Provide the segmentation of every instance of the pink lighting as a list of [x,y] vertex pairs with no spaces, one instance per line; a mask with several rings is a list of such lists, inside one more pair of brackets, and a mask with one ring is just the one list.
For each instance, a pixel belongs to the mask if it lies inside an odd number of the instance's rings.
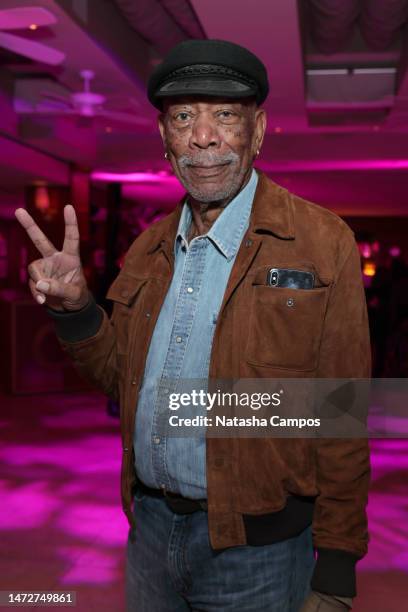
[[335,171],[350,171],[393,170],[404,170],[408,169],[408,159],[333,159],[329,160],[319,159],[295,159],[293,160],[282,160],[270,161],[266,163],[261,160],[260,166],[264,167],[271,171],[278,172],[292,172]]
[[164,171],[160,171],[155,173],[151,172],[116,173],[104,171],[94,171],[91,175],[91,179],[97,181],[111,182],[130,183],[157,182],[169,181],[174,182],[178,180],[173,176]]
[[392,246],[389,250],[389,255],[390,253],[391,257],[399,257],[401,254],[401,248],[398,246]]
[[361,243],[360,246],[360,252],[362,256],[362,257],[366,259],[371,257],[371,251],[372,253],[371,245],[368,243]]
[[[177,203],[193,202],[165,156],[155,110],[146,97],[147,77],[176,39],[201,37],[228,39],[247,47],[264,61],[272,91],[263,105],[269,118],[262,148],[253,165],[281,187],[279,199],[293,208],[293,195],[322,207],[322,218],[340,226],[329,211],[339,215],[353,232],[358,245],[356,264],[366,292],[371,338],[372,376],[390,378],[408,376],[406,307],[408,291],[408,83],[406,34],[407,10],[394,42],[385,49],[370,47],[362,31],[368,32],[367,13],[382,9],[371,29],[381,35],[399,11],[386,10],[387,5],[408,5],[408,0],[359,2],[355,0],[269,1],[234,3],[234,17],[216,1],[166,2],[11,1],[0,3],[0,37],[19,39],[18,47],[0,53],[8,77],[0,93],[0,309],[4,383],[14,392],[7,396],[0,387],[0,549],[1,591],[76,591],[76,612],[125,612],[125,557],[129,526],[122,509],[120,484],[124,439],[118,414],[124,409],[84,382],[68,357],[60,351],[53,323],[29,293],[29,264],[40,255],[16,220],[14,210],[24,206],[58,249],[63,245],[64,205],[71,201],[78,216],[83,273],[97,302],[111,313],[112,301],[105,301],[108,285],[123,265],[132,243],[142,232],[175,210]],[[408,424],[398,391],[389,401],[396,404],[393,415],[385,414],[380,395],[370,407],[369,428],[373,435],[401,436],[369,439],[371,476],[368,504],[369,552],[357,566],[356,612],[399,612],[407,607],[408,567]],[[331,54],[318,49],[310,11],[321,5],[336,6],[343,17],[349,8],[358,14],[350,40]],[[283,241],[272,230],[258,235],[263,242],[252,266],[275,265],[274,254],[269,261],[266,251],[275,244],[296,256],[298,241]],[[144,293],[136,297],[142,320],[147,303]],[[348,255],[340,249],[333,254],[333,263],[341,264]],[[127,258],[129,276],[139,276],[140,269]],[[330,20],[335,35],[340,25],[336,11]],[[24,17],[15,33],[2,32]],[[304,213],[313,212],[307,203],[295,200]],[[307,239],[310,264],[315,260],[311,240]],[[315,235],[326,231],[323,220]],[[279,209],[271,196],[269,208]],[[325,37],[331,28],[319,29]]]
[[[404,170],[408,169],[408,159],[367,159],[355,160],[351,159],[325,160],[319,160],[301,159],[274,161],[266,162],[261,159],[257,165],[266,171],[281,172],[304,172],[327,171],[395,170]],[[150,172],[138,172],[124,173],[95,170],[91,175],[91,179],[95,181],[127,183],[160,182],[165,181],[169,181],[173,183],[178,182],[177,178],[166,171]],[[283,128],[276,128],[274,133],[280,133]]]
[[36,187],[35,193],[34,200],[35,207],[43,213],[45,213],[49,209],[50,205],[50,199],[47,187],[42,185]]
[[69,562],[71,567],[69,568],[61,579],[61,584],[65,585],[86,584],[96,584],[105,585],[110,582],[121,579],[117,566],[118,565],[116,559],[110,555],[105,554],[101,551],[77,547],[71,548],[65,548],[59,551],[59,556]]
[[[121,448],[119,422],[107,416],[104,397],[97,393],[76,393],[72,394],[44,394],[38,402],[28,402],[23,397],[8,397],[1,424],[5,443],[0,449],[2,476],[0,483],[0,496],[3,502],[0,512],[0,537],[4,553],[3,582],[9,588],[38,588],[39,584],[54,590],[69,588],[77,591],[79,612],[92,609],[105,610],[124,610],[122,595],[124,575],[124,554],[129,526],[121,510],[119,483]],[[407,439],[377,439],[371,441],[372,484],[368,505],[370,536],[369,554],[359,563],[360,593],[372,589],[373,575],[377,574],[379,580],[392,572],[393,579],[398,580],[399,573],[406,573],[408,565],[407,549],[408,533],[405,520],[407,487],[404,478],[407,466]],[[97,598],[98,602],[94,607],[90,602]],[[384,607],[374,610],[390,610],[394,608]],[[398,525],[398,530],[389,526]]]
[[[0,451],[0,460],[13,467],[25,467],[28,471],[34,466],[51,464],[55,468],[62,469],[65,474],[87,477],[94,473],[104,473],[108,475],[116,475],[118,468],[118,460],[117,455],[119,451],[119,442],[112,436],[90,436],[84,437],[73,445],[69,443],[64,444],[58,443],[54,444],[50,441],[46,446],[43,444],[9,445]],[[98,452],[101,447],[117,452],[106,453],[102,456],[98,456]],[[35,476],[35,471],[31,471],[31,475]]]
[[[40,528],[48,522],[52,516],[54,512],[61,508],[61,502],[53,496],[52,490],[50,490],[49,483],[45,480],[25,483],[20,486],[12,486],[5,481],[0,482],[0,494],[3,501],[8,500],[3,512],[0,512],[0,531],[25,528],[30,529]],[[22,500],[29,500],[29,503],[22,503]]]
[[[126,538],[127,529],[125,522],[127,520],[118,513],[119,495],[116,502],[109,505],[100,501],[97,503],[87,503],[76,500],[75,504],[68,506],[60,513],[55,525],[61,531],[72,536],[81,541],[91,543],[97,538],[100,544],[108,548],[121,546]],[[115,529],[106,529],[107,525],[115,526]]]
[[4,444],[0,448],[0,461],[2,476],[0,483],[0,496],[3,502],[0,512],[0,538],[5,562],[3,584],[12,588],[67,587],[80,591],[82,596],[77,610],[89,610],[92,606],[85,601],[87,590],[91,595],[97,589],[113,593],[109,596],[117,603],[110,606],[110,600],[95,609],[122,610],[120,591],[123,579],[123,554],[128,531],[128,524],[121,510],[118,477],[120,471],[121,449],[119,423],[106,414],[104,398],[99,394],[45,395],[37,402],[27,402],[26,398],[0,398],[0,402],[6,409],[2,423]]

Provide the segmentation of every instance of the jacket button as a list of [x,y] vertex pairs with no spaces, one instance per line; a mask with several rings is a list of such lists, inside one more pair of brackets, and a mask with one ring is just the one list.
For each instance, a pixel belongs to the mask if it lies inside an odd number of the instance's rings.
[[288,298],[286,303],[288,307],[290,307],[294,306],[295,303],[293,298]]
[[128,447],[123,447],[123,451],[126,452],[128,452],[129,448],[128,450]]
[[145,315],[147,318],[150,318],[151,314],[150,312],[146,312]]
[[136,380],[132,380],[131,384],[134,385],[138,384],[137,383],[137,381]]

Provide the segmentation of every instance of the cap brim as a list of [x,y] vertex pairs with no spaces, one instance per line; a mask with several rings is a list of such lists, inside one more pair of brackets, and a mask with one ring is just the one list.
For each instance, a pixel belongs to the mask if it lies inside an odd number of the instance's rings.
[[200,95],[215,96],[233,98],[239,98],[253,96],[257,96],[257,90],[249,85],[235,80],[218,78],[204,79],[206,78],[190,78],[186,79],[180,79],[169,81],[161,86],[155,93],[155,98],[160,98],[178,96]]

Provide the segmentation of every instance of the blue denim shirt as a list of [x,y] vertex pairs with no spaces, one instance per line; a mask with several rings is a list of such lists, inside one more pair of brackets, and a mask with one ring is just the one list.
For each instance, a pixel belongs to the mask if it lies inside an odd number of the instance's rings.
[[192,218],[191,207],[185,202],[182,210],[175,242],[175,266],[172,281],[160,312],[153,334],[146,361],[145,372],[139,397],[135,420],[134,448],[136,473],[145,484],[154,488],[164,487],[168,490],[190,498],[206,498],[206,458],[205,429],[200,436],[196,432],[188,437],[166,436],[162,429],[163,417],[168,420],[170,413],[168,406],[168,388],[163,389],[167,399],[167,405],[162,399],[160,387],[168,387],[170,381],[208,378],[212,342],[217,318],[232,267],[243,236],[247,229],[258,178],[254,169],[250,179],[244,188],[228,205],[216,220],[207,234],[196,237],[188,244],[187,237]]

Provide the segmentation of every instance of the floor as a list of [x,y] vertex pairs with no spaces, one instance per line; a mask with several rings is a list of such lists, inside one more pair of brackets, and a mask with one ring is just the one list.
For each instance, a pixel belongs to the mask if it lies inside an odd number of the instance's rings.
[[[124,551],[127,534],[127,523],[121,509],[119,485],[121,451],[118,420],[107,415],[105,399],[101,394],[85,393],[10,396],[0,395],[0,543],[0,591],[37,590],[67,590],[76,592],[76,612],[124,612]],[[408,598],[408,439],[383,439],[371,441],[373,475],[369,509],[371,541],[369,553],[358,565],[358,596],[355,601],[354,612],[403,612]]]

